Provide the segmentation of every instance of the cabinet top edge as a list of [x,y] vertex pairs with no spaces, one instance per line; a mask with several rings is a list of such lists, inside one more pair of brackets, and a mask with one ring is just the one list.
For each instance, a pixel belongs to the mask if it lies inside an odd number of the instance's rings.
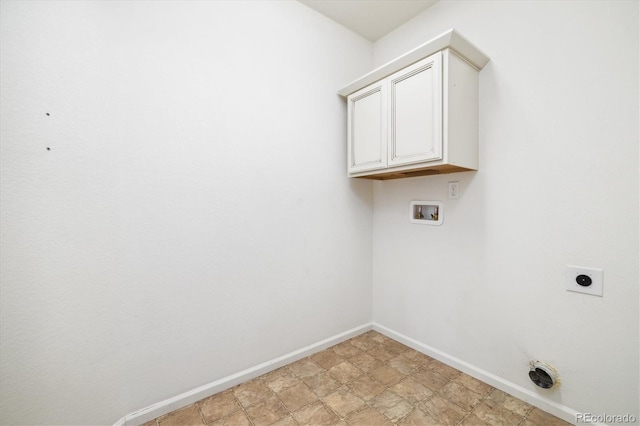
[[480,70],[488,63],[490,58],[453,28],[452,28],[402,55],[384,64],[347,85],[338,91],[339,95],[346,97],[360,89],[385,77],[430,55],[448,48],[453,50],[478,70]]

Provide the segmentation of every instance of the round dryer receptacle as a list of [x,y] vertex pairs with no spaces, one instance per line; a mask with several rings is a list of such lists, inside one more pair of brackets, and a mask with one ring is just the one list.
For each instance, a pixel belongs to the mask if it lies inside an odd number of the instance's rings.
[[537,361],[530,361],[530,367],[529,376],[533,383],[540,387],[544,389],[549,389],[557,385],[558,381],[558,374],[556,370],[551,366],[545,362]]

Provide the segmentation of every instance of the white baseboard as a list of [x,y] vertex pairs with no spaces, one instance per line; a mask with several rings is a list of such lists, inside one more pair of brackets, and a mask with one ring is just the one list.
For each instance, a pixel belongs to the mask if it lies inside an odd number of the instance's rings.
[[356,336],[372,329],[410,347],[457,369],[471,376],[575,425],[577,411],[553,401],[546,399],[532,391],[479,368],[455,357],[413,339],[377,323],[369,323],[351,329],[266,362],[223,378],[134,412],[127,415],[116,422],[113,426],[136,426],[220,392],[308,356]]
[[372,323],[367,323],[284,355],[231,375],[144,408],[135,412],[126,415],[115,423],[114,426],[136,426],[220,392],[308,356],[349,339],[372,329]]
[[553,401],[546,399],[532,391],[521,386],[508,381],[498,376],[434,348],[374,322],[372,329],[386,336],[440,361],[490,385],[545,411],[570,423],[575,424],[578,412],[577,411]]

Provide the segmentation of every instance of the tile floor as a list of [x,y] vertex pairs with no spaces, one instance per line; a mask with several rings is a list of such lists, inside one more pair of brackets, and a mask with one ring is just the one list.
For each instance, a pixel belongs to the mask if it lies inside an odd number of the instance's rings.
[[440,362],[374,331],[370,331],[311,356],[146,423],[144,426],[196,425],[241,426],[338,425],[342,426],[415,425],[464,425],[468,426],[499,425],[566,425],[570,424]]

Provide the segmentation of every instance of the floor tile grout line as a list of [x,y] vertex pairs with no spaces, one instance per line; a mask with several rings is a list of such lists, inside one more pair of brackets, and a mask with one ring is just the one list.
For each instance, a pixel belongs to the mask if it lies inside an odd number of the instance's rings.
[[518,426],[520,426],[524,424],[526,420],[529,415],[534,409],[536,407],[530,406],[526,413],[522,418]]
[[[349,414],[350,415],[356,414],[368,408],[375,409],[373,402],[376,398],[387,391],[394,393],[392,388],[415,373],[421,371],[424,367],[418,368],[413,372],[406,374],[398,370],[391,365],[389,367],[394,369],[404,376],[398,380],[388,384],[378,393],[368,400],[364,400],[363,407],[360,408]],[[410,403],[412,407],[411,411],[405,415],[395,420],[389,418],[386,414],[382,413],[389,421],[395,424],[399,423],[402,421],[417,409],[418,409],[417,404]],[[397,354],[393,357],[388,359],[385,361],[377,359],[382,365],[376,368],[389,364],[389,362],[399,356],[402,356],[409,351],[405,350]],[[370,371],[367,372],[360,369],[364,376],[366,376],[377,382],[376,379],[370,376]],[[368,350],[362,350],[363,353],[368,353]],[[348,360],[358,355],[356,355],[346,359]],[[379,343],[379,345],[384,345],[383,343]],[[346,421],[346,417],[342,419]],[[346,383],[347,388],[349,383]],[[420,402],[426,401],[426,399]]]
[[[364,405],[370,408],[375,409],[373,402],[377,397],[381,395],[387,391],[394,393],[392,388],[407,378],[418,372],[423,370],[425,367],[418,368],[411,373],[407,374],[399,372],[404,376],[396,382],[391,383],[383,388],[383,390],[378,393],[368,400],[366,400]],[[412,410],[405,415],[395,420],[395,422],[383,413],[384,416],[390,421],[395,424],[399,423],[409,416],[418,409],[418,404],[414,403],[410,403],[412,406]],[[363,375],[365,375],[372,380],[377,381],[366,372],[363,371]],[[394,357],[387,361],[388,362],[380,361],[383,365],[388,363]],[[409,351],[404,351],[396,356],[400,356]],[[421,403],[431,398],[426,398],[418,403]],[[366,408],[363,408],[357,412],[364,410]],[[392,365],[390,367],[395,369]]]
[[[346,422],[346,418],[351,415],[355,413],[359,412],[367,408],[367,407],[374,408],[370,402],[376,398],[372,398],[368,401],[363,399],[359,397],[363,402],[363,406],[357,410],[355,410],[346,416],[342,416],[326,405],[326,404],[319,396],[319,399],[323,406],[329,409],[336,414],[337,417]],[[375,396],[378,396],[386,391],[392,392],[392,387],[396,385],[406,378],[410,376],[414,373],[422,370],[422,368],[418,368],[412,373],[407,374],[401,373],[404,377],[397,381],[388,385],[379,393]],[[416,404],[412,404],[413,408],[411,412],[404,416],[398,419],[395,423],[397,423],[401,421],[409,415],[418,408]],[[346,387],[353,392],[348,385],[354,381],[344,383],[340,382],[343,385],[339,387]],[[362,376],[366,375],[366,376],[371,378],[372,380],[376,380],[369,376],[365,371],[359,370],[362,372]],[[291,371],[292,374],[302,380],[302,377],[295,373],[296,372]],[[315,401],[299,408],[300,409],[315,403]],[[332,377],[337,380],[337,378],[329,373],[328,374]],[[290,414],[295,418],[290,410],[288,410],[289,414]],[[347,361],[357,355],[353,356],[347,359],[346,357]],[[450,379],[448,383],[454,381],[454,379]],[[388,420],[393,421],[392,418]],[[457,378],[460,375],[456,375]],[[397,356],[402,355],[401,353]],[[322,368],[327,371],[324,367]],[[314,389],[309,389],[312,391]],[[281,401],[283,404],[285,402]],[[286,403],[285,406],[286,408]]]
[[245,416],[251,424],[253,426],[255,426],[255,423],[252,418],[247,411],[248,410],[246,409],[250,407],[245,407],[240,401],[233,391],[232,393],[236,401],[239,405],[242,411],[244,412]]
[[[319,401],[323,406],[323,407],[336,415],[340,420],[345,420],[341,415],[334,411],[331,407],[326,404],[322,397],[315,392],[311,387],[304,382],[303,378],[294,372],[289,369],[292,374],[301,380],[301,382],[307,386],[318,398],[316,401],[310,403],[305,405],[298,408],[298,410],[309,406]],[[326,373],[335,380],[342,384],[335,390],[339,389],[345,385],[336,378],[329,373],[327,369],[321,366],[325,373]],[[294,414],[289,410],[288,410],[292,417],[296,420]],[[311,358],[311,356],[309,356],[303,359],[308,359],[315,363]]]
[[[277,393],[267,386],[271,392],[280,402],[287,411],[288,414],[298,423],[294,416],[292,411],[287,406]],[[289,366],[285,366],[287,370],[291,370],[287,367]],[[294,375],[296,374],[292,372]]]
[[[359,399],[363,401],[362,406],[344,416],[341,415],[329,406],[326,403],[320,396],[319,399],[324,407],[328,409],[338,417],[338,418],[348,424],[347,418],[352,415],[356,414],[368,408],[374,408],[370,403],[374,398],[368,401],[356,394]],[[357,377],[368,376],[371,380],[376,380],[371,377],[363,370],[356,365],[350,362],[351,359],[363,353],[367,353],[367,351],[354,345],[349,341],[347,341],[360,351],[360,353],[350,356],[343,356],[339,354],[334,350],[333,352],[339,357],[348,362],[359,370],[361,374]],[[334,375],[329,372],[330,368],[322,367],[327,374],[342,385],[335,390],[345,387],[352,393],[355,394],[355,393],[349,386],[349,384],[353,383],[357,378],[351,381],[343,382],[338,378]],[[381,391],[380,394],[389,388],[388,387]],[[335,365],[342,364],[340,363]],[[293,374],[295,375],[295,371]]]
[[[492,386],[491,385],[491,390],[479,400],[477,404],[456,424],[461,426],[465,421],[465,420],[473,415],[476,408],[478,408],[482,403],[486,401],[494,390],[500,390]],[[527,414],[521,415],[513,411],[508,408],[503,406],[505,409],[519,417],[518,426],[522,425],[525,421],[527,416],[533,410],[533,406],[527,410]],[[455,379],[450,380],[455,382]],[[455,404],[452,400],[451,402]]]
[[[253,426],[255,426],[255,424],[249,415],[246,411],[245,407],[243,405],[232,390],[234,387],[229,389],[213,395],[211,396],[219,395],[225,392],[229,392],[240,409],[227,414],[229,416],[241,410],[245,415],[245,416],[251,424]],[[214,423],[221,420],[223,419],[217,419],[210,423],[207,422],[202,411],[201,405],[201,401],[203,401],[208,398],[204,398],[196,402],[200,412],[203,419],[203,423],[207,426],[209,426]]]

